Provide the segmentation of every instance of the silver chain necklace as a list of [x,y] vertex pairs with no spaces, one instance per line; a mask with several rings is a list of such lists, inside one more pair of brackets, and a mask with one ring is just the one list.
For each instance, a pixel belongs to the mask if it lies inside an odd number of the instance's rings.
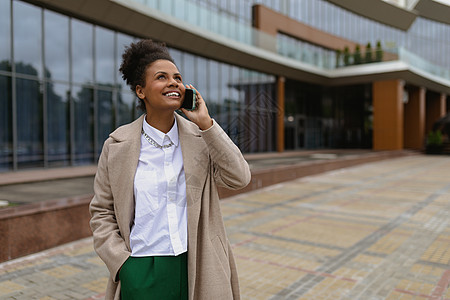
[[149,136],[147,135],[143,129],[141,131],[145,138],[149,143],[157,148],[161,149],[166,148],[168,148],[174,145],[175,144],[171,141],[169,144],[165,145],[160,145]]

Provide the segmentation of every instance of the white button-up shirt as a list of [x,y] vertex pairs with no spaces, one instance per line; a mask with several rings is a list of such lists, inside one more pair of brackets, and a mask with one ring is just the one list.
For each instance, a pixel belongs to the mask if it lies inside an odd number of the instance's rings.
[[170,131],[166,134],[150,126],[144,118],[143,129],[145,133],[160,145],[166,145],[172,142],[173,146],[166,148],[158,148],[151,144],[142,133],[141,140],[141,151],[134,181],[135,211],[134,223],[131,229],[130,240],[132,255],[136,257],[147,256],[157,256],[178,255],[187,251],[187,220],[185,176],[181,148],[178,137],[178,129],[176,120]]

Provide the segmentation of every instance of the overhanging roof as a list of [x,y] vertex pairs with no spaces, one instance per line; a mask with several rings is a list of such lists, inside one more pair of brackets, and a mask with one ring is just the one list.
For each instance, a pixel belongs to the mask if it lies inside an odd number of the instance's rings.
[[445,4],[441,2],[430,0],[419,0],[415,6],[415,10],[419,11],[420,16],[440,22],[450,24],[450,6]]
[[418,15],[418,12],[414,10],[410,10],[379,0],[327,0],[327,1],[357,14],[376,21],[405,31],[408,30]]
[[379,22],[405,31],[409,29],[417,16],[419,16],[443,23],[450,24],[450,4],[445,4],[443,0],[415,0],[416,2],[412,4],[412,9],[395,5],[382,0],[325,0],[327,1],[357,14]]

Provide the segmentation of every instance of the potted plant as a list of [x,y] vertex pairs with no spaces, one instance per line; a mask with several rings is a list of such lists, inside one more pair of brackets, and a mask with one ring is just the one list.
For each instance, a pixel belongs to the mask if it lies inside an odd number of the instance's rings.
[[362,57],[360,47],[361,46],[357,44],[355,48],[355,50],[353,56],[353,60],[354,64],[356,64],[357,65],[362,63]]
[[338,49],[336,51],[336,68],[340,67],[341,51],[342,50]]
[[350,52],[348,47],[347,46],[344,48],[343,57],[344,66],[346,66],[350,65]]
[[365,63],[371,63],[372,61],[372,51],[371,44],[370,42],[366,45],[365,54]]
[[428,134],[426,142],[426,153],[429,154],[442,154],[443,152],[443,141],[442,134],[440,130],[435,130],[437,131],[430,131]]
[[375,62],[381,62],[383,58],[383,52],[382,48],[381,43],[379,40],[376,45],[375,58]]

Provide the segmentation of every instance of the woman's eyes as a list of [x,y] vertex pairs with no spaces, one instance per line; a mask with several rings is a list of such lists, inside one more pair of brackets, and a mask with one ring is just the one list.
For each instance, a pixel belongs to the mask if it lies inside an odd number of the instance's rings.
[[[182,82],[182,78],[180,76],[176,76],[175,78],[174,76],[175,80],[176,80],[180,82]],[[156,78],[159,79],[166,79],[166,76],[164,75],[160,75]]]

